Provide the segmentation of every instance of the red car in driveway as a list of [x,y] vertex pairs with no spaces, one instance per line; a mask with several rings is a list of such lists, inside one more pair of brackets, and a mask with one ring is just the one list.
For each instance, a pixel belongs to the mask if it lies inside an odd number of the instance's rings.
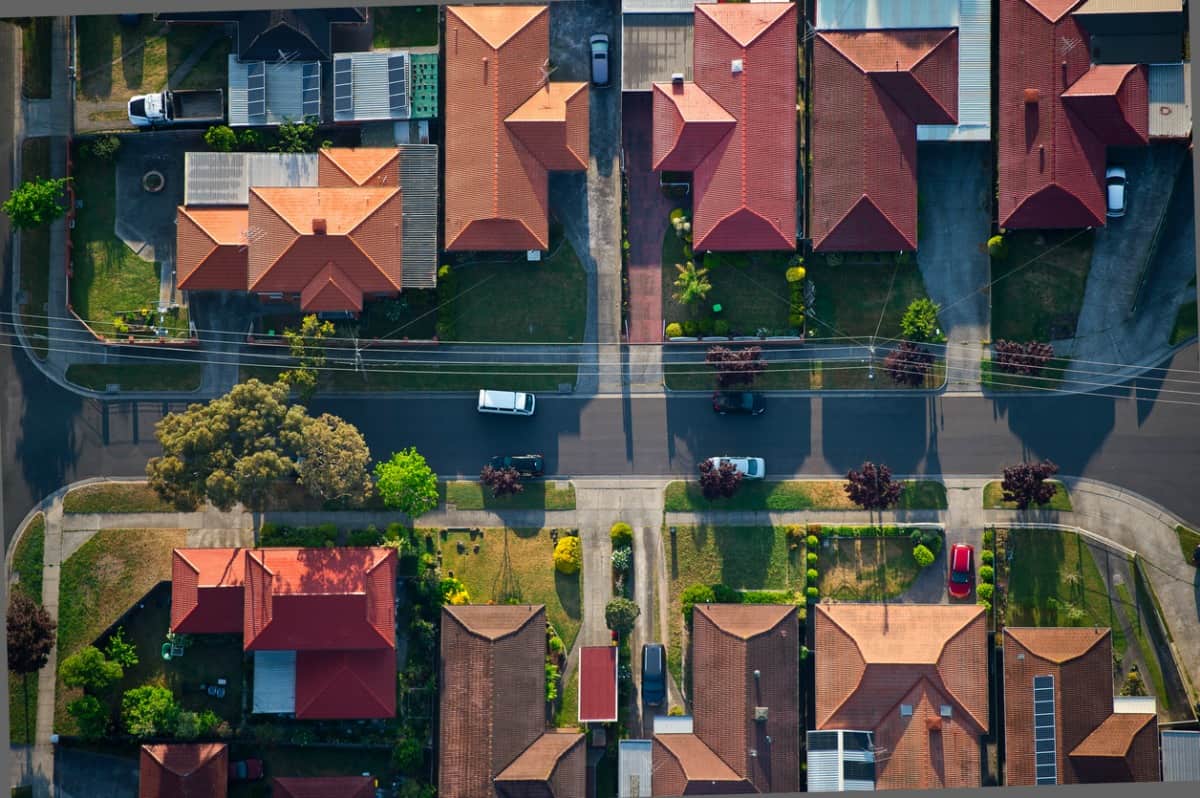
[[947,586],[949,594],[955,598],[968,598],[971,592],[974,570],[974,554],[972,545],[958,543],[952,546],[949,558],[949,576]]

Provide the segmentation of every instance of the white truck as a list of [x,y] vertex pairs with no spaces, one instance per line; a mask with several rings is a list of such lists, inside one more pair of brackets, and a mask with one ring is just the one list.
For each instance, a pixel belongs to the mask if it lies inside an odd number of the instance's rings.
[[209,124],[224,121],[224,102],[223,89],[208,90],[189,90],[179,91],[167,90],[162,92],[135,96],[128,101],[128,115],[130,123],[136,127],[143,128]]

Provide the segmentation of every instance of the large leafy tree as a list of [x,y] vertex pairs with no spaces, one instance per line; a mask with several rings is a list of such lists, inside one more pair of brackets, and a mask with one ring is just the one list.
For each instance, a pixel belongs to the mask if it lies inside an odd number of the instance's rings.
[[711,346],[706,352],[706,363],[716,370],[718,388],[726,388],[738,385],[750,385],[765,369],[765,364],[762,358],[762,348],[757,345],[736,350],[722,346]]
[[372,490],[370,475],[370,452],[364,438],[355,426],[332,414],[323,414],[316,418],[306,418],[302,425],[302,441],[299,452],[298,481],[308,493],[320,499],[352,506],[359,505],[368,499]]
[[883,511],[895,506],[899,501],[904,488],[903,484],[893,480],[891,469],[887,465],[864,462],[859,470],[849,470],[844,489],[851,501],[866,510]]
[[720,498],[728,498],[734,495],[742,482],[743,474],[735,468],[733,464],[727,461],[722,461],[715,467],[711,460],[706,460],[699,463],[700,484],[702,492],[705,498],[711,501]]
[[54,644],[56,625],[44,608],[22,593],[16,592],[11,595],[7,615],[7,637],[8,667],[13,673],[24,674],[33,673],[44,667]]
[[0,206],[0,210],[9,216],[14,227],[24,230],[34,229],[49,224],[66,214],[67,208],[60,204],[66,185],[70,178],[38,178],[25,182],[13,189],[8,199]]
[[933,360],[933,355],[920,345],[907,341],[903,341],[886,356],[884,364],[885,369],[896,384],[914,386],[919,386],[923,384],[932,366]]
[[630,632],[640,614],[640,607],[629,598],[619,597],[611,600],[605,607],[605,620],[608,628],[622,635]]
[[376,464],[377,489],[386,506],[399,510],[414,519],[436,508],[438,504],[437,477],[421,454],[413,446],[392,454],[390,460]]
[[322,321],[314,314],[309,314],[303,318],[299,329],[286,329],[283,334],[288,343],[290,353],[298,362],[297,367],[281,374],[280,378],[284,383],[297,390],[302,400],[307,402],[315,391],[318,383],[319,370],[325,366],[326,356],[323,340],[336,331],[331,321]]
[[1046,481],[1058,472],[1058,466],[1051,461],[1046,460],[1039,462],[1025,462],[1004,468],[1002,485],[1004,501],[1015,502],[1018,509],[1024,510],[1035,504],[1045,504],[1053,498],[1057,489],[1057,485]]
[[123,677],[124,671],[120,664],[107,659],[103,652],[93,646],[87,646],[64,660],[60,665],[59,671],[66,686],[82,688],[92,693],[101,693]]
[[503,468],[495,468],[489,465],[481,469],[480,480],[483,485],[491,489],[493,497],[498,497],[520,493],[524,490],[519,471],[513,467]]
[[173,732],[177,725],[180,709],[172,693],[168,688],[157,685],[144,685],[126,691],[122,699],[121,708],[122,723],[127,733],[136,737],[155,736]]
[[161,496],[182,506],[193,506],[206,499],[225,511],[238,501],[254,511],[263,509],[271,485],[282,478],[295,475],[295,455],[302,447],[306,413],[301,406],[287,404],[287,387],[280,383],[268,385],[255,379],[234,387],[230,393],[204,404],[193,404],[184,411],[167,415],[157,424],[156,435],[165,453],[148,461],[147,470],[150,484]]

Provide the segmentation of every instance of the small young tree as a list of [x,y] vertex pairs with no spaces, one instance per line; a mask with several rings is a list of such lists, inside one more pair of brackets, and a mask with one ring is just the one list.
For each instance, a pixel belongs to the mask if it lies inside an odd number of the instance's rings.
[[709,348],[706,354],[706,364],[715,369],[717,377],[717,387],[723,389],[738,385],[751,385],[765,370],[765,363],[762,358],[762,348],[758,346],[747,347],[736,351],[726,347],[717,345]]
[[1018,510],[1024,510],[1035,504],[1045,504],[1053,498],[1057,489],[1056,484],[1046,482],[1059,471],[1057,465],[1047,459],[1040,462],[1024,462],[1004,468],[1002,484],[1003,501],[1014,502]]
[[710,459],[699,463],[700,481],[701,489],[704,497],[710,501],[720,498],[730,498],[736,493],[743,479],[742,473],[735,468],[731,462],[723,461],[715,467]]
[[323,342],[326,337],[333,335],[335,328],[331,321],[320,321],[315,314],[309,314],[303,318],[299,329],[285,329],[282,334],[288,343],[291,356],[298,361],[298,367],[280,374],[280,378],[284,383],[297,390],[302,401],[307,402],[315,391],[318,383],[319,371],[326,365],[326,356]]
[[44,667],[54,644],[56,625],[45,609],[21,592],[14,592],[10,597],[7,615],[7,638],[8,666],[11,671],[18,674],[34,673]]
[[78,687],[92,693],[102,692],[123,677],[124,671],[120,664],[107,660],[102,652],[93,646],[88,646],[63,660],[58,669],[67,687]]
[[640,614],[640,607],[629,598],[619,597],[611,600],[605,607],[605,618],[607,627],[621,635],[629,633],[633,628],[636,621]]
[[940,309],[939,305],[927,297],[912,300],[901,319],[901,330],[904,338],[912,341],[921,342],[933,340],[937,336],[938,324],[937,315]]
[[849,470],[844,489],[851,501],[866,510],[881,511],[889,509],[898,503],[904,488],[902,483],[893,481],[890,468],[882,464],[875,464],[869,461],[863,463],[860,470]]
[[109,660],[118,664],[125,670],[135,667],[140,662],[135,646],[124,638],[124,627],[119,627],[109,640],[105,650],[105,654]]
[[933,363],[933,355],[918,344],[908,341],[903,341],[886,356],[884,363],[884,367],[895,383],[902,385],[918,386],[923,385]]
[[438,506],[437,476],[428,465],[424,457],[413,447],[392,454],[390,460],[376,464],[377,489],[386,506],[399,510],[414,519]]
[[10,217],[13,227],[23,230],[28,230],[47,225],[66,214],[67,208],[60,204],[66,185],[70,178],[37,178],[24,182],[12,190],[10,196],[0,207],[3,212]]
[[144,685],[126,691],[122,699],[121,710],[122,723],[127,733],[136,737],[147,737],[170,733],[176,729],[180,709],[172,693],[168,688],[157,685]]
[[614,549],[631,546],[633,537],[633,531],[630,524],[623,522],[615,522],[610,529],[610,539]]
[[493,497],[498,497],[517,494],[523,492],[524,486],[521,480],[519,471],[515,468],[510,467],[497,469],[489,465],[481,469],[480,480],[483,485],[491,489]]
[[689,260],[684,264],[674,264],[678,274],[674,282],[676,290],[673,295],[673,299],[680,304],[689,304],[699,299],[705,298],[712,287],[708,277],[708,269],[704,267],[697,267],[694,261]]
[[210,127],[205,131],[204,138],[205,143],[212,149],[218,152],[229,152],[235,149],[238,143],[237,134],[228,125],[215,125]]
[[107,734],[109,725],[110,715],[108,708],[96,697],[91,695],[84,695],[68,704],[67,711],[75,719],[80,734],[84,739],[93,740],[102,738]]

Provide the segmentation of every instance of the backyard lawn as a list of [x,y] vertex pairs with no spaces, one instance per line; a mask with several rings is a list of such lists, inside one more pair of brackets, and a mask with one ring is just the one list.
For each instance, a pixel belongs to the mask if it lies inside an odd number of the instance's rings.
[[1197,300],[1192,300],[1182,305],[1179,309],[1170,339],[1170,344],[1174,346],[1197,336],[1198,320]]
[[[94,640],[161,581],[170,579],[171,549],[186,545],[186,531],[179,529],[147,529],[143,530],[101,530],[63,563],[61,573],[58,639],[58,663]],[[75,731],[74,721],[66,712],[66,705],[80,694],[79,689],[68,689],[60,682],[56,690],[55,732],[69,734]]]
[[559,489],[551,482],[544,480],[524,481],[524,490],[519,494],[495,498],[479,481],[455,481],[439,484],[443,503],[454,503],[458,510],[493,510],[516,509],[555,510],[574,510],[576,506],[574,485],[569,482],[565,489]]
[[[42,601],[42,583],[44,548],[44,517],[39,513],[32,520],[21,537],[13,554],[12,572],[17,577],[11,588],[14,594],[20,593],[34,600],[40,605]],[[38,674],[19,675],[10,671],[8,693],[9,703],[10,742],[14,744],[29,744],[36,738],[36,700],[38,680]]]
[[102,364],[74,364],[68,367],[66,377],[68,381],[82,387],[104,392],[109,384],[119,384],[122,391],[194,391],[200,387],[203,367],[199,364],[185,363],[155,363],[132,365]]
[[[664,499],[666,512],[701,512],[709,510],[860,510],[846,495],[843,480],[801,480],[797,481],[744,481],[733,497],[711,502],[704,498],[698,482],[673,481],[667,486]],[[909,510],[927,509],[934,510],[948,508],[945,485],[931,481],[906,481],[898,509]]]
[[896,598],[908,589],[921,571],[912,554],[913,544],[908,537],[822,537],[818,561],[820,595],[840,601],[875,602]]
[[[177,85],[171,85],[172,89],[198,90],[203,89],[225,89],[227,84],[228,56],[231,50],[232,39],[221,34],[204,52],[199,60]],[[167,49],[167,76],[173,74],[203,40],[218,26],[185,24],[170,26],[166,35]]]
[[981,360],[981,385],[983,389],[997,392],[1020,391],[1044,391],[1058,388],[1070,366],[1071,359],[1059,357],[1050,359],[1039,375],[1022,375],[1009,373],[998,370],[990,359],[986,357]]
[[1185,526],[1181,525],[1177,525],[1175,529],[1180,545],[1182,554],[1185,562],[1189,564],[1194,564],[1193,557],[1193,553],[1200,544],[1200,533]]
[[[21,231],[21,257],[20,266],[21,288],[27,299],[21,306],[22,321],[35,353],[44,359],[47,350],[46,323],[48,296],[50,226],[43,226],[35,229]],[[24,139],[22,144],[21,169],[23,181],[50,177],[50,155],[51,139],[46,137]]]
[[[1003,489],[1001,481],[991,481],[984,486],[983,499],[983,509],[1004,509],[1011,510],[1016,509],[1016,503],[1003,501]],[[1065,511],[1071,511],[1072,507],[1068,489],[1062,483],[1054,482],[1056,489],[1054,494],[1050,501],[1044,504],[1034,505],[1030,509]]]
[[54,18],[47,16],[31,18],[28,23],[22,26],[22,95],[30,99],[48,99],[52,92],[52,49],[51,42]]
[[438,6],[410,6],[408,7],[371,7],[370,12],[374,22],[373,48],[381,49],[436,45],[438,41]]
[[878,335],[884,338],[895,338],[901,336],[900,321],[908,305],[915,299],[927,296],[925,285],[915,258],[909,257],[906,263],[898,263],[894,255],[869,253],[864,255],[846,254],[841,263],[831,264],[828,256],[814,255],[806,260],[807,278],[815,288],[814,318],[809,319],[809,338],[867,338]]
[[75,514],[108,513],[176,512],[176,508],[159,496],[147,483],[106,483],[102,484],[82,486],[69,491],[63,499],[63,512]]
[[1006,232],[1007,256],[1001,260],[992,259],[992,340],[1046,341],[1074,336],[1091,262],[1094,233],[1087,230],[1023,230]]
[[[484,529],[482,538],[471,539],[467,532],[449,532],[441,543],[443,557],[442,572],[444,576],[452,575],[464,582],[474,604],[514,602],[545,605],[548,619],[570,651],[581,624],[582,572],[569,576],[556,572],[552,559],[554,546],[548,529]],[[461,542],[463,549],[461,554],[457,551]]]
[[140,93],[158,91],[165,86],[168,74],[167,65],[166,23],[154,21],[152,14],[144,14],[138,27],[122,27],[116,15],[90,15],[77,17],[78,52],[78,96],[83,99],[102,100],[112,97],[123,98]]

